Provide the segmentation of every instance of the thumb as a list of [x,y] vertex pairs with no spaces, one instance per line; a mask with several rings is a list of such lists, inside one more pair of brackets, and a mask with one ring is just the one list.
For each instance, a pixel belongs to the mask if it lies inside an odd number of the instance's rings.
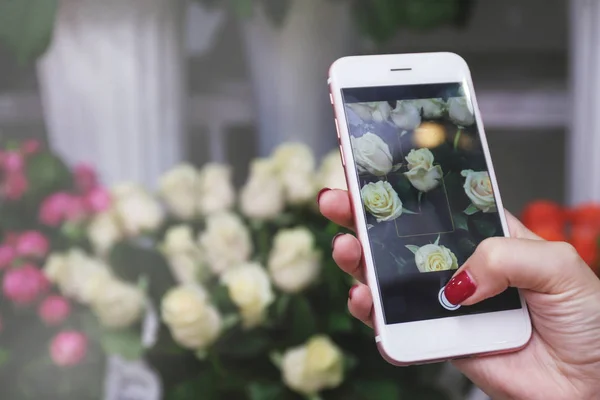
[[471,305],[497,295],[510,287],[514,287],[549,294],[559,294],[571,289],[578,289],[591,279],[595,279],[595,275],[580,257],[571,245],[563,242],[549,242],[538,240],[498,237],[487,239],[481,243],[473,254],[446,285],[444,293],[448,301],[453,304]]

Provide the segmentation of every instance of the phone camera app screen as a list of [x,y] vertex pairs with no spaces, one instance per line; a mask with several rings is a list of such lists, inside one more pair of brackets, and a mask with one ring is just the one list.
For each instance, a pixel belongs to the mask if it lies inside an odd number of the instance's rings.
[[351,143],[374,262],[387,324],[406,322],[521,308],[518,292],[512,289],[476,305],[449,311],[440,305],[438,294],[454,273],[473,253],[477,245],[487,237],[504,236],[495,197],[471,102],[460,83],[383,87],[351,88],[342,90]]

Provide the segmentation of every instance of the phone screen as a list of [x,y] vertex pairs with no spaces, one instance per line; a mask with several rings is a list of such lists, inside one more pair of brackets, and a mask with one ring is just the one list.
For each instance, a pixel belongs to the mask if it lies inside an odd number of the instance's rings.
[[479,243],[488,237],[504,235],[483,149],[467,87],[461,83],[352,88],[342,90],[356,173],[361,189],[361,198],[384,311],[386,324],[391,324],[522,308],[517,289],[509,289],[503,293],[473,306],[463,306],[453,312],[441,306],[437,296],[458,267],[470,257]]

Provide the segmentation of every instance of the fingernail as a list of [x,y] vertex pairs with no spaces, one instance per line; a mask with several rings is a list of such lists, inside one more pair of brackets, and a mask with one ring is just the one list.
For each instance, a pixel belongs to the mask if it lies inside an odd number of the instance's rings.
[[328,188],[324,188],[320,190],[317,195],[317,204],[319,204],[320,199],[322,195],[326,192],[332,190]]
[[475,283],[466,271],[462,271],[462,272],[452,278],[445,287],[444,292],[447,300],[451,303],[455,305],[459,305],[470,297],[475,293],[476,289]]
[[333,249],[336,240],[337,238],[344,235],[343,233],[337,233],[332,239],[331,246]]
[[358,287],[358,285],[354,285],[354,287],[353,285],[349,291],[349,299],[353,299],[352,298],[354,292]]

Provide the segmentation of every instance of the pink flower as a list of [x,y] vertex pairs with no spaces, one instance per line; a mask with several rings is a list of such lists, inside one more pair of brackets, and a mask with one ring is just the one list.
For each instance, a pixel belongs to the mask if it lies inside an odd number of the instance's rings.
[[10,266],[16,257],[16,252],[13,246],[12,246],[8,244],[2,244],[4,245],[0,245],[0,270],[1,270]]
[[15,172],[10,172],[6,175],[2,190],[5,197],[9,200],[19,200],[24,194],[27,190],[29,185],[27,179],[25,175],[22,171],[13,171]]
[[83,219],[87,216],[87,212],[85,198],[80,196],[70,195],[69,204],[66,210],[65,215],[65,219],[70,222],[77,222]]
[[38,309],[38,314],[43,321],[48,325],[56,325],[60,324],[67,319],[71,311],[71,306],[68,300],[61,296],[53,295],[46,298],[40,305]]
[[111,197],[109,192],[105,188],[101,187],[96,187],[91,190],[85,195],[85,202],[87,210],[92,213],[97,213],[102,212],[106,210],[110,207],[111,201]]
[[21,145],[20,149],[23,155],[31,155],[35,154],[39,152],[42,146],[39,140],[32,139],[24,141]]
[[74,169],[75,182],[77,189],[80,193],[87,193],[95,187],[97,186],[97,176],[95,170],[90,166],[86,164],[82,163],[75,166]]
[[48,239],[44,235],[37,231],[28,231],[23,233],[18,237],[16,245],[16,251],[19,256],[28,257],[43,258],[49,250],[50,245]]
[[49,288],[49,283],[47,279],[39,269],[32,265],[26,265],[20,268],[7,271],[4,276],[2,289],[5,297],[18,305],[28,305],[32,303],[44,292]]
[[49,226],[56,227],[62,223],[66,217],[67,212],[71,204],[71,195],[64,192],[59,192],[49,196],[42,202],[39,213],[39,218],[42,223]]
[[50,345],[50,354],[53,361],[57,366],[65,367],[74,366],[82,362],[87,352],[88,343],[88,339],[83,333],[76,331],[63,331],[56,335],[53,339]]
[[7,172],[22,172],[24,167],[24,160],[22,156],[19,152],[12,151],[8,151],[3,154],[2,159],[2,165],[3,169]]

